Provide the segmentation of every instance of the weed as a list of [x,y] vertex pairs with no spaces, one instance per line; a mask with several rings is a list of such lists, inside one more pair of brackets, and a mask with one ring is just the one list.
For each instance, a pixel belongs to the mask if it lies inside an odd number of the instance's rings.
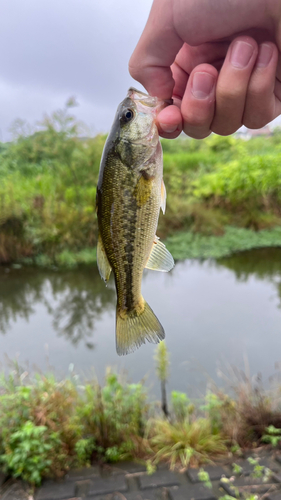
[[243,473],[243,469],[239,464],[233,463],[232,466],[233,473],[236,475],[239,475]]
[[77,458],[77,464],[78,466],[89,465],[91,461],[92,454],[96,447],[95,446],[94,439],[92,438],[80,438],[75,444],[75,450]]
[[106,378],[106,383],[103,388],[95,381],[84,386],[83,393],[80,397],[77,412],[80,420],[83,424],[86,434],[91,435],[94,440],[98,457],[110,461],[114,461],[132,456],[137,445],[134,441],[134,436],[140,436],[143,434],[145,425],[144,420],[147,407],[145,390],[142,384],[122,384],[114,373],[109,373]]
[[195,409],[194,405],[190,402],[190,400],[185,393],[183,393],[176,391],[172,391],[171,394],[171,403],[174,419],[179,422],[184,422],[193,413]]
[[235,444],[230,447],[230,450],[232,454],[238,454],[236,455],[241,456],[242,452],[241,447],[237,444]]
[[155,460],[165,460],[169,462],[172,469],[175,467],[176,463],[180,463],[186,468],[192,459],[193,463],[197,464],[201,461],[207,460],[211,457],[225,452],[226,448],[224,440],[221,435],[212,433],[211,425],[209,419],[199,419],[190,423],[187,421],[180,423],[170,423],[167,421],[156,420],[152,423],[149,434],[150,445],[155,454]]
[[202,469],[200,469],[198,473],[198,479],[203,483],[206,488],[211,489],[212,489],[212,485],[209,474],[205,471]]
[[166,345],[164,340],[157,345],[154,358],[156,362],[156,373],[161,383],[162,408],[164,415],[168,416],[169,412],[168,411],[168,407],[166,391],[166,385],[168,377],[169,359],[168,353]]
[[281,429],[278,429],[273,426],[275,425],[270,425],[265,429],[265,433],[262,436],[261,440],[266,443],[270,443],[273,447],[275,447],[280,443],[281,439]]
[[156,472],[157,468],[157,467],[150,459],[146,461],[146,471],[148,475],[151,475]]

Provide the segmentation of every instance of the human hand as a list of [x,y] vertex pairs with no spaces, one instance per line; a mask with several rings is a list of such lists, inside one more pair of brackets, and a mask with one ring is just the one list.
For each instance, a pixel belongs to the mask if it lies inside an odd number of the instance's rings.
[[250,128],[260,128],[281,114],[281,65],[279,61],[281,49],[281,0],[221,0],[154,0],[150,15],[143,33],[131,58],[129,67],[131,75],[137,80],[141,82],[150,94],[165,99],[174,98],[174,105],[168,107],[159,113],[158,120],[159,132],[163,137],[176,138],[182,130],[188,135],[199,139],[208,136],[212,131],[223,136],[233,133],[243,124]]

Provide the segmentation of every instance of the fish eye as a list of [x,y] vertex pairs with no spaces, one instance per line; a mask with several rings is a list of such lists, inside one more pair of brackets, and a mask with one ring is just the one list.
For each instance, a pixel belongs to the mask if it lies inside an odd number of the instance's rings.
[[127,108],[123,114],[123,117],[122,117],[125,122],[128,122],[132,120],[134,116],[134,112],[129,107],[128,110]]

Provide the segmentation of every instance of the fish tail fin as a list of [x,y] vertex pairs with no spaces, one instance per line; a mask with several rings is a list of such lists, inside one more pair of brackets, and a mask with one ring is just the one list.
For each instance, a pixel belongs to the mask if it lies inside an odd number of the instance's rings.
[[161,342],[165,337],[165,333],[163,328],[159,321],[150,307],[142,297],[142,311],[135,310],[125,314],[124,312],[116,311],[116,349],[118,355],[125,355],[134,351],[147,341],[155,344]]

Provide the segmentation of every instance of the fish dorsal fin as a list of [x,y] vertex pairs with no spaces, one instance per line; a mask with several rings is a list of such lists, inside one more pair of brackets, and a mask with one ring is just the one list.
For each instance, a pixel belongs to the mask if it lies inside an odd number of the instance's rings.
[[111,271],[111,267],[107,257],[105,251],[102,240],[100,234],[98,238],[97,253],[97,263],[99,271],[101,277],[105,282],[106,284],[109,279]]
[[171,270],[174,266],[174,260],[172,256],[163,243],[159,239],[156,235],[150,255],[145,267],[148,269],[159,271],[167,272]]
[[166,190],[163,178],[162,177],[161,190],[161,206],[160,204],[163,214],[165,213],[166,205]]

